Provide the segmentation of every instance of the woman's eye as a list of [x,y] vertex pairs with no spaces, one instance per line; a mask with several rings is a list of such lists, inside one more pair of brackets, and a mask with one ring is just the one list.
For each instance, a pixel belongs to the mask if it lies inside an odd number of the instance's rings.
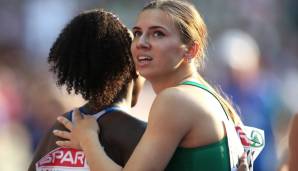
[[142,32],[138,31],[134,31],[133,33],[134,37],[140,37],[142,34]]
[[155,31],[153,34],[153,36],[159,38],[159,37],[163,37],[165,34],[163,32],[159,31]]

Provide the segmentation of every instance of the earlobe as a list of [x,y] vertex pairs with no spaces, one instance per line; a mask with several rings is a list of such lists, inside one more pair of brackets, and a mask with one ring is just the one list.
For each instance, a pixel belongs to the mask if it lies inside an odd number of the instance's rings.
[[191,43],[188,49],[189,49],[188,52],[192,57],[196,57],[197,55],[198,53],[199,55],[200,48],[199,47],[199,43],[196,41],[195,41]]
[[183,45],[183,51],[184,51],[183,55],[183,59],[185,62],[190,63],[192,57],[191,56],[189,52],[189,49],[187,45]]
[[189,44],[189,45],[184,47],[185,52],[184,56],[184,60],[189,63],[191,62],[191,60],[197,56],[198,53],[199,55],[199,45],[197,41],[195,41]]
[[184,56],[184,61],[188,63],[191,63],[191,61],[193,57],[193,56],[188,53],[187,52]]

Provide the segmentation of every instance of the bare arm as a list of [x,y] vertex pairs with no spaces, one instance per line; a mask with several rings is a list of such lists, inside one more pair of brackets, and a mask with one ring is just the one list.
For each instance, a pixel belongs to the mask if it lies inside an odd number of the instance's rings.
[[190,129],[191,125],[190,123],[191,119],[184,114],[188,112],[180,108],[184,105],[180,103],[179,100],[175,101],[175,99],[180,99],[175,97],[176,95],[171,92],[163,92],[163,94],[159,95],[154,102],[150,112],[147,128],[144,135],[126,166],[128,170],[164,170],[172,156],[182,139],[187,133]]
[[[149,120],[147,128],[144,134],[132,155],[127,164],[123,169],[131,171],[138,170],[146,171],[147,170],[164,170],[180,142],[190,129],[191,125],[191,117],[185,116],[188,112],[187,109],[181,109],[183,101],[179,100],[180,98],[175,96],[177,95],[171,91],[167,91],[158,96],[153,104],[152,108],[151,108]],[[72,124],[68,121],[68,127],[72,132],[74,137],[78,138],[80,140],[80,144],[85,153],[89,165],[91,170],[121,170],[122,168],[115,163],[105,154],[103,149],[102,149],[97,137],[97,132],[98,128],[94,119],[90,118],[79,118],[76,127],[72,128]],[[64,146],[62,141],[60,145]],[[79,116],[78,112],[74,113]]]
[[293,119],[292,122],[289,135],[289,171],[294,171],[298,170],[298,137],[298,114],[296,114]]
[[53,132],[56,136],[64,138],[69,140],[63,141],[56,141],[57,145],[64,147],[72,147],[74,142],[78,141],[81,149],[83,149],[85,155],[87,159],[90,170],[119,170],[120,166],[109,158],[105,153],[99,141],[98,137],[98,133],[99,127],[97,123],[96,119],[89,116],[82,117],[79,111],[77,109],[73,111],[74,113],[74,119],[76,124],[74,124],[65,117],[57,117],[58,121],[64,125],[70,132],[63,131],[59,130],[56,130]]

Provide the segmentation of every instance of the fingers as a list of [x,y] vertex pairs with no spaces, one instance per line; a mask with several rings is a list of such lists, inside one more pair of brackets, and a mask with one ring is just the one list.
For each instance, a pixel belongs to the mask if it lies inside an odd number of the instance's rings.
[[70,140],[71,138],[71,133],[66,131],[54,130],[53,129],[53,134],[61,138]]
[[238,169],[236,170],[239,171],[249,171],[249,169],[247,164],[240,164]]
[[241,161],[239,166],[238,171],[248,171],[249,170],[247,162],[243,161]]
[[238,171],[249,171],[249,169],[247,161],[247,153],[246,155],[245,151],[239,159],[239,166],[237,170]]
[[60,116],[56,118],[58,119],[57,120],[62,124],[69,130],[71,131],[73,127],[73,126],[72,122],[67,119],[67,118]]
[[71,145],[73,144],[69,141],[56,141],[56,144],[59,146],[67,148],[75,148]]

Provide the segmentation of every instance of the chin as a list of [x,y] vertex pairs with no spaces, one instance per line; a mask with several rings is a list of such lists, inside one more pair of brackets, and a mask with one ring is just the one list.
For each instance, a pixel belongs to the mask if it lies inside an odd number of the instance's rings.
[[148,76],[149,78],[151,74],[147,72],[143,71],[139,71],[139,73],[141,76],[147,80],[148,80]]
[[149,80],[156,78],[154,77],[158,76],[157,70],[152,68],[146,67],[148,68],[139,68],[138,71],[141,76],[145,78],[145,79],[151,81]]

